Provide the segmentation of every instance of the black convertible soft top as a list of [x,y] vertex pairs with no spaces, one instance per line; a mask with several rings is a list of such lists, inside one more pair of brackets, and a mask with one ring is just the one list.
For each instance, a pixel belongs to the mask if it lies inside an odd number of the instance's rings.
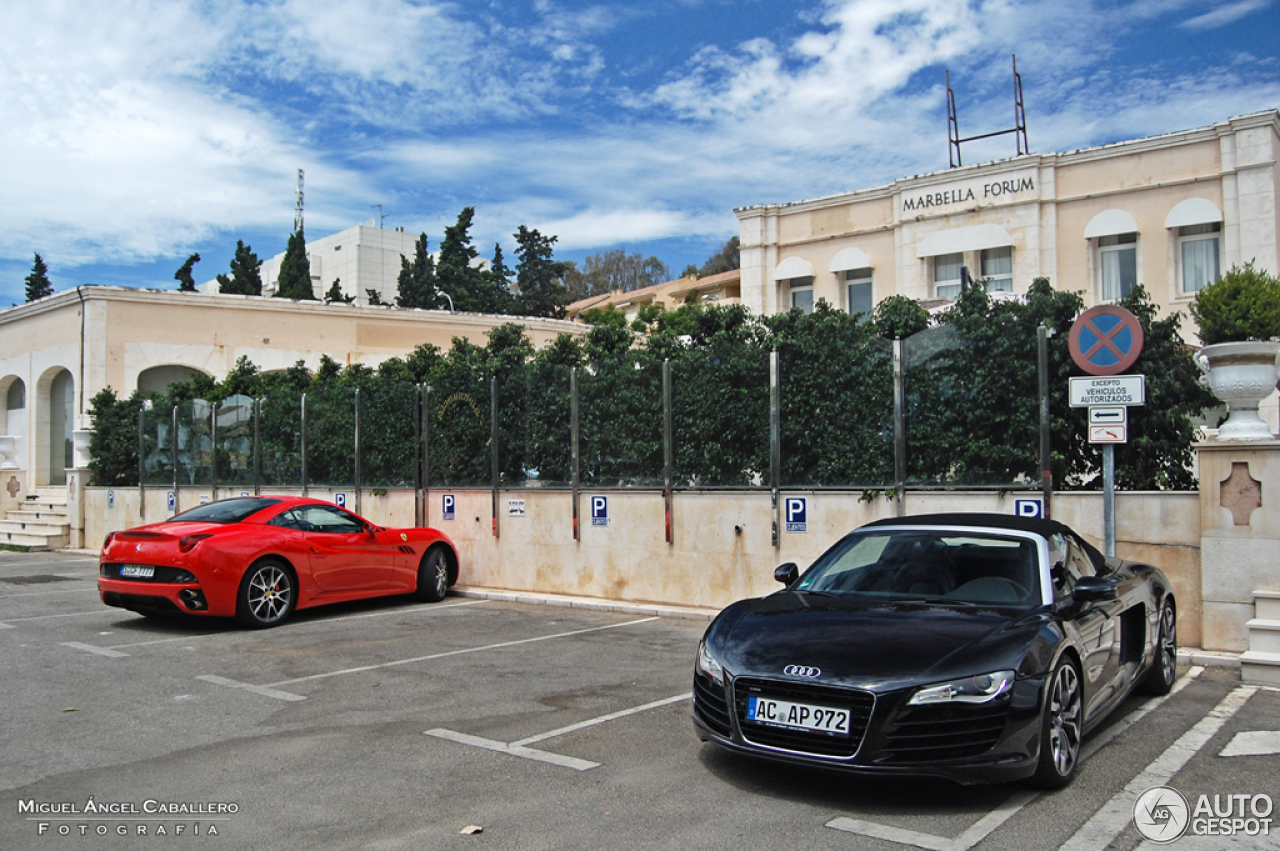
[[973,512],[969,513],[956,513],[913,515],[882,519],[866,524],[862,528],[896,526],[947,526],[996,528],[1033,533],[1046,537],[1056,534],[1072,535],[1082,545],[1096,565],[1100,567],[1105,564],[1105,557],[1071,528],[1060,522],[1047,519],[1023,517],[1007,514]]

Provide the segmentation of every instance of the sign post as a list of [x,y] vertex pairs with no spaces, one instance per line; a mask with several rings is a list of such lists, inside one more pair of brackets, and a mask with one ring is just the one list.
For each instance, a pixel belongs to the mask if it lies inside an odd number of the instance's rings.
[[1100,305],[1086,311],[1073,323],[1069,338],[1069,350],[1075,364],[1091,377],[1070,378],[1070,403],[1072,407],[1089,407],[1089,442],[1102,444],[1103,478],[1104,554],[1109,557],[1115,557],[1115,444],[1127,442],[1127,406],[1139,406],[1145,404],[1145,375],[1121,375],[1138,360],[1144,341],[1144,334],[1139,319],[1124,308],[1113,305]]

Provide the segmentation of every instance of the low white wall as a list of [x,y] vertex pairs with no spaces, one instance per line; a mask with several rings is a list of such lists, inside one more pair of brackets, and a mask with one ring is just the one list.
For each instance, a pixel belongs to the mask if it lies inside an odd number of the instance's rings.
[[[660,492],[582,490],[580,542],[573,539],[572,497],[569,491],[531,488],[500,491],[497,538],[493,533],[490,489],[433,489],[426,495],[427,523],[447,533],[460,549],[463,583],[481,587],[719,608],[743,597],[765,594],[777,589],[771,575],[776,565],[792,560],[804,568],[844,533],[871,520],[897,515],[895,502],[882,498],[862,501],[859,493],[787,490],[782,496],[807,498],[807,532],[788,532],[780,521],[778,547],[770,541],[774,511],[767,491],[677,492],[673,497],[672,544],[665,543],[664,501]],[[1180,605],[1179,627],[1183,644],[1198,645],[1200,640],[1200,510],[1198,493],[1141,492],[1117,494],[1117,553],[1161,566],[1174,583]],[[147,488],[145,514],[139,511],[139,489],[116,489],[109,509],[107,488],[88,488],[86,516],[87,538],[92,546],[110,531],[168,518],[167,490]],[[907,492],[905,512],[986,511],[1013,514],[1015,500],[1028,494],[985,492]],[[1053,495],[1052,515],[1101,545],[1102,502],[1100,493],[1063,492]],[[362,492],[359,511],[372,521],[389,526],[410,526],[414,523],[415,496],[412,490],[391,490],[382,495]],[[235,496],[245,489],[182,488],[177,492],[178,508],[190,507],[205,499]],[[608,525],[591,525],[591,496],[608,497]],[[352,490],[311,488],[310,496],[330,500],[343,493],[349,508],[358,507]],[[454,497],[455,519],[444,520],[441,509],[445,493]],[[508,514],[510,500],[523,500],[523,517]]]

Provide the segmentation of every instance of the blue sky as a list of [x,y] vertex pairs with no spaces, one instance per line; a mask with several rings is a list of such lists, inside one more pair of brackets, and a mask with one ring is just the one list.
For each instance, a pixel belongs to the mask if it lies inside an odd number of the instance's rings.
[[[944,70],[950,68],[963,135],[1012,126],[1009,54],[1018,53],[1032,151],[1056,151],[1207,125],[1233,115],[1280,107],[1280,0],[825,0],[650,0],[646,2],[365,0],[208,0],[21,0],[7,5],[0,53],[0,306],[22,301],[33,252],[42,253],[58,291],[86,282],[173,288],[173,272],[193,250],[202,254],[197,281],[225,272],[237,238],[266,258],[282,251],[292,226],[296,169],[306,169],[306,233],[317,238],[386,211],[386,226],[426,232],[434,249],[463,206],[476,206],[475,242],[485,256],[499,240],[510,261],[519,224],[558,236],[557,257],[576,260],[609,247],[659,256],[675,273],[704,259],[737,230],[733,207],[792,201],[873,185],[947,167]],[[1011,137],[965,147],[966,163],[1010,156]]]

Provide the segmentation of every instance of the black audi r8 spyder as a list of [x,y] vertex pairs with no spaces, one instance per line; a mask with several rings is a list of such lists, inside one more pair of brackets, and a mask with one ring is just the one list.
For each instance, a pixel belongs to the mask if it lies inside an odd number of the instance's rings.
[[1176,675],[1176,605],[1170,581],[1154,566],[1106,557],[1060,522],[992,514],[940,514],[902,517],[870,523],[842,538],[801,575],[793,562],[774,572],[785,590],[730,605],[709,626],[698,648],[694,681],[694,723],[701,738],[734,751],[793,763],[840,768],[863,774],[940,776],[965,784],[1025,780],[1050,789],[1068,785],[1075,773],[1083,737],[1136,688],[1159,695],[1170,691]]

